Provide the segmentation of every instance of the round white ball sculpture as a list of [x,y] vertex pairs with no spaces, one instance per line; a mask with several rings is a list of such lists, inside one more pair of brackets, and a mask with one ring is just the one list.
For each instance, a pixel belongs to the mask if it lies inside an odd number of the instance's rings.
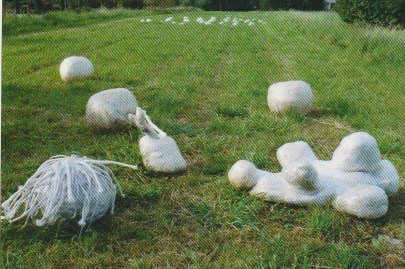
[[90,127],[96,130],[112,130],[122,128],[129,126],[128,114],[135,113],[138,106],[136,99],[132,92],[125,88],[117,88],[113,89],[105,90],[93,95],[88,101],[86,111],[86,117]]
[[304,114],[310,111],[312,107],[313,95],[310,85],[303,81],[288,81],[284,82],[279,82],[271,85],[268,90],[268,106],[272,112],[284,112],[291,109],[294,109],[303,114]]
[[62,62],[60,66],[60,75],[62,79],[62,80],[66,82],[78,79],[89,77],[93,75],[94,68],[92,63],[86,57],[78,56],[70,56],[72,57],[65,58]]
[[302,141],[285,144],[277,150],[277,157],[282,167],[282,172],[274,173],[257,169],[252,163],[243,160],[235,163],[229,172],[228,177],[231,184],[237,188],[245,188],[252,189],[250,193],[270,201],[288,203],[297,205],[326,204],[329,200],[337,210],[362,218],[371,219],[378,218],[386,214],[388,207],[388,196],[394,195],[398,191],[399,185],[399,177],[397,171],[390,161],[381,159],[375,139],[369,134],[362,132],[358,132],[345,137],[334,153],[331,161],[318,160],[309,145]]

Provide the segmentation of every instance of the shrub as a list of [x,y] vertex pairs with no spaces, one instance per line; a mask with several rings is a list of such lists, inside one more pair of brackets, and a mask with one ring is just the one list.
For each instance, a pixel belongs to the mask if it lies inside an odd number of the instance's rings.
[[202,8],[205,10],[234,10],[243,11],[252,10],[257,6],[255,0],[235,0],[231,1],[227,0],[207,0],[203,3]]
[[101,4],[102,7],[109,8],[114,8],[118,5],[117,4],[115,0],[100,0]]
[[172,7],[176,5],[176,0],[145,0],[145,4],[146,6],[157,7]]
[[375,24],[384,26],[395,25],[405,25],[405,0],[381,0],[377,1],[373,0],[338,0],[336,6],[336,10],[340,15],[344,21],[352,23],[355,22],[362,22]]
[[296,10],[323,10],[325,6],[325,4],[324,0],[260,0],[259,3],[261,9],[283,10],[295,9]]
[[144,1],[142,0],[117,0],[117,4],[125,8],[138,9],[139,9],[143,8],[144,4]]
[[85,1],[85,6],[92,8],[100,8],[101,6],[101,1],[99,0],[85,0],[84,3]]

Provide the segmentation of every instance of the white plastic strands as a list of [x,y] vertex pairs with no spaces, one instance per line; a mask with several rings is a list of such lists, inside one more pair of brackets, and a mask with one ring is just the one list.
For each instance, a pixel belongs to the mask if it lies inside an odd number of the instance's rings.
[[[9,199],[2,203],[4,218],[12,223],[26,217],[26,224],[30,219],[34,219],[41,212],[42,218],[36,220],[36,225],[41,226],[47,224],[53,224],[60,219],[81,217],[78,223],[81,227],[103,217],[109,210],[113,214],[117,186],[122,195],[122,191],[120,185],[112,171],[105,165],[114,164],[134,169],[138,169],[136,165],[132,165],[111,161],[107,161],[93,160],[86,157],[79,157],[75,155],[69,156],[58,155],[51,158],[43,163],[37,170]],[[23,208],[22,214],[16,216],[20,209]]]
[[354,133],[343,139],[341,143],[334,153],[331,161],[319,161],[308,144],[301,141],[285,144],[277,150],[277,157],[282,167],[280,174],[257,169],[251,162],[244,160],[239,161],[233,165],[228,174],[231,184],[238,188],[252,189],[250,193],[270,201],[281,202],[299,205],[322,204],[330,201],[337,210],[351,214],[361,218],[375,219],[383,216],[388,211],[388,196],[395,194],[399,187],[399,177],[397,171],[390,161],[381,159],[375,139],[369,134],[362,132]]
[[93,64],[86,57],[78,56],[70,56],[72,57],[65,58],[62,62],[60,66],[60,75],[63,81],[67,82],[72,80],[79,79],[92,76],[93,74],[93,69],[94,71]]
[[145,167],[150,170],[162,173],[177,173],[186,170],[186,163],[180,152],[177,144],[174,139],[158,128],[150,119],[144,110],[138,107],[135,115],[131,114],[128,116],[131,122],[133,123],[143,132],[144,136],[140,139],[139,144],[140,150]]
[[135,113],[138,105],[135,97],[132,92],[125,88],[118,88],[114,89],[105,90],[91,96],[87,104],[86,111],[86,117],[89,124],[94,130],[110,130],[125,127],[129,125],[128,118],[128,113]]
[[271,111],[276,112],[284,112],[290,109],[295,109],[302,113],[306,113],[310,111],[312,107],[313,95],[311,88],[306,82],[302,81],[287,81],[273,84],[269,87],[268,92],[268,105]]

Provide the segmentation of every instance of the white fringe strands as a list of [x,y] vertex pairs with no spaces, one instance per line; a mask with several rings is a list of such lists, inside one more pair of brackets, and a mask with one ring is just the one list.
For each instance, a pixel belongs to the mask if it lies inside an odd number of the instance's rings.
[[[25,218],[27,223],[30,219],[34,219],[41,212],[43,217],[35,221],[37,226],[42,226],[46,224],[53,224],[60,219],[81,217],[78,223],[81,227],[103,217],[109,210],[113,214],[117,186],[122,196],[123,196],[121,187],[114,174],[106,165],[113,164],[133,169],[137,169],[137,165],[130,165],[113,161],[101,160],[93,160],[86,157],[79,157],[75,155],[68,156],[58,155],[51,158],[43,163],[24,185],[19,187],[18,191],[13,194],[9,199],[2,203],[4,218],[12,222]],[[24,209],[20,216],[16,216],[22,206]]]
[[161,130],[152,122],[144,110],[138,107],[135,115],[131,114],[128,115],[129,121],[133,123],[143,132],[144,136],[140,139],[139,144],[140,150],[144,164],[146,168],[155,172],[168,173],[168,174],[181,172],[186,170],[186,163],[180,152],[176,141]]

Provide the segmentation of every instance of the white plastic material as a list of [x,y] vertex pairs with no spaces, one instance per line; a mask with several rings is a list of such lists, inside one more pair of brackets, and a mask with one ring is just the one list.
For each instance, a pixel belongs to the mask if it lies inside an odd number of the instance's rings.
[[62,62],[60,66],[60,75],[63,81],[67,82],[72,80],[79,79],[92,76],[93,74],[93,69],[94,71],[93,64],[86,57],[78,56],[70,56],[72,57],[65,58]]
[[86,113],[86,117],[89,124],[93,129],[101,130],[118,129],[129,125],[128,118],[128,114],[135,113],[138,106],[136,99],[132,92],[125,88],[117,88],[115,89],[105,90],[91,96],[87,104]]
[[186,163],[180,152],[180,151],[176,142],[164,132],[157,127],[150,119],[147,115],[145,111],[138,107],[135,115],[131,114],[128,116],[131,122],[133,123],[143,132],[144,136],[140,139],[139,144],[140,150],[145,167],[150,170],[162,173],[177,173],[186,170]]
[[[112,161],[99,161],[73,155],[69,157],[60,155],[52,157],[41,165],[34,174],[27,181],[24,186],[20,186],[18,190],[9,199],[2,203],[4,217],[12,223],[26,217],[26,224],[30,219],[34,219],[41,212],[42,219],[36,219],[36,225],[41,226],[47,224],[53,224],[60,219],[80,217],[78,224],[82,226],[86,225],[103,216],[109,211],[113,214],[116,192],[115,184],[117,185],[121,194],[122,194],[121,188],[113,173],[106,165],[109,164],[115,164],[135,169],[138,167]],[[16,215],[21,207],[23,209],[22,213],[17,218]]]
[[279,82],[271,85],[268,90],[268,106],[272,112],[284,112],[291,109],[294,109],[304,114],[310,111],[312,107],[313,98],[313,94],[310,85],[303,81],[288,81],[284,82]]
[[361,218],[375,219],[382,216],[388,211],[388,196],[395,194],[399,187],[399,177],[397,171],[389,160],[381,160],[376,141],[371,135],[363,132],[358,132],[345,137],[334,153],[331,161],[318,160],[308,144],[301,141],[285,144],[277,150],[277,157],[282,167],[282,172],[274,173],[257,169],[251,162],[244,160],[239,161],[233,165],[228,174],[229,181],[234,187],[252,189],[250,193],[271,201],[288,203],[298,205],[324,204],[330,200],[337,210],[351,214]]

